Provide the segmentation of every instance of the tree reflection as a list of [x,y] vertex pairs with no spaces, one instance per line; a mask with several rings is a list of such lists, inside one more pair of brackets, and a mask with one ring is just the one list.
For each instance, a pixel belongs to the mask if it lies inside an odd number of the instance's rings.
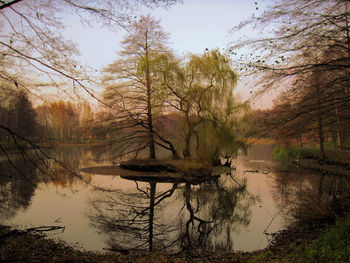
[[185,250],[196,248],[214,250],[225,250],[229,251],[233,249],[232,233],[238,231],[239,227],[245,226],[249,225],[251,218],[251,213],[250,206],[255,203],[256,197],[250,194],[246,190],[246,184],[245,180],[242,184],[228,184],[224,182],[230,178],[226,176],[215,180],[209,181],[196,187],[189,182],[186,183],[184,194],[184,202],[188,213],[187,220],[183,221],[185,217],[181,219],[181,249]]
[[[33,157],[31,162],[27,161],[26,163],[23,159],[12,159],[10,164],[7,160],[0,161],[0,219],[4,220],[12,217],[21,209],[26,209],[30,205],[30,201],[33,195],[38,183],[40,179],[37,175],[37,161]],[[21,171],[25,171],[25,173],[19,172]]]
[[60,186],[64,188],[68,187],[72,187],[76,183],[87,183],[91,182],[91,175],[87,175],[83,176],[79,173],[79,168],[82,166],[87,166],[92,165],[92,161],[94,158],[94,149],[87,147],[75,147],[69,146],[67,147],[57,147],[52,149],[50,154],[54,157],[48,160],[47,161],[47,167],[49,168],[49,172],[46,177],[47,181]]
[[161,193],[157,193],[156,188],[157,182],[153,181],[146,183],[147,187],[140,187],[139,182],[135,180],[136,190],[124,191],[120,190],[102,193],[101,190],[97,190],[98,197],[90,201],[91,208],[88,216],[91,220],[91,224],[101,232],[107,234],[108,239],[107,243],[112,250],[137,249],[143,249],[147,247],[149,250],[153,250],[155,241],[159,245],[162,241],[167,240],[168,235],[175,229],[168,227],[161,223],[157,215],[155,215],[155,208],[160,205],[163,200],[172,196],[178,185],[175,182],[170,189]]
[[323,174],[306,174],[295,172],[290,173],[276,174],[275,185],[273,192],[274,196],[282,200],[282,206],[287,208],[285,214],[287,217],[308,222],[319,220],[324,221],[333,221],[336,217],[345,213],[350,210],[348,203],[350,196],[350,182],[349,178],[342,176],[338,176]]
[[[137,249],[166,249],[174,251],[193,249],[197,248],[219,250],[225,249],[229,251],[233,249],[232,233],[241,226],[245,226],[250,223],[251,215],[250,206],[255,203],[255,197],[246,192],[246,184],[237,185],[227,184],[228,176],[224,178],[200,183],[188,181],[183,184],[173,183],[170,189],[161,193],[156,191],[158,182],[154,180],[147,182],[145,187],[140,187],[141,182],[135,181],[136,189],[129,191],[116,190],[106,191],[99,190],[94,198],[90,200],[90,209],[88,216],[92,226],[97,228],[99,232],[106,236],[109,249],[119,251]],[[168,201],[163,201],[168,198]]]
[[[60,185],[62,187],[71,187],[76,182],[90,182],[91,177],[87,175],[81,178],[77,171],[80,165],[93,157],[87,158],[90,149],[61,147],[50,150],[50,155],[45,155],[40,151],[25,151],[7,156],[0,156],[0,220],[7,220],[12,218],[20,211],[29,207],[33,196],[39,184],[43,183],[48,184]],[[47,158],[52,155],[55,158]],[[61,164],[65,164],[64,168]]]

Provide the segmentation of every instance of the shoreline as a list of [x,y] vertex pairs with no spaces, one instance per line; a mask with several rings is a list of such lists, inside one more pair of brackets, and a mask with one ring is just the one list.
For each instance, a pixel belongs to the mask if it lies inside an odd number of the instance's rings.
[[[11,228],[7,226],[0,225],[0,260],[6,262],[12,261],[19,262],[45,262],[50,258],[50,262],[131,262],[135,263],[140,262],[175,262],[179,263],[186,262],[234,262],[239,263],[248,262],[252,263],[263,262],[296,262],[297,259],[303,259],[303,256],[296,252],[305,250],[330,229],[332,229],[332,225],[321,223],[317,225],[299,224],[294,224],[288,228],[272,235],[273,241],[267,248],[251,252],[200,251],[198,250],[186,251],[176,254],[169,254],[159,251],[143,253],[133,252],[128,251],[118,252],[107,251],[103,253],[99,252],[80,250],[69,245],[62,241],[55,241],[40,234],[22,231]],[[319,262],[306,260],[302,262]],[[347,220],[350,222],[350,215]],[[347,262],[345,261],[336,261],[339,262]]]

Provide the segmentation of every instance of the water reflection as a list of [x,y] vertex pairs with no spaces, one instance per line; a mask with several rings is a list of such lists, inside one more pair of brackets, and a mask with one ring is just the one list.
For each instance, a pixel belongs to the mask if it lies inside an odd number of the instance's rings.
[[178,186],[175,182],[167,191],[157,192],[157,182],[147,182],[144,187],[140,186],[138,181],[135,181],[135,189],[127,191],[118,190],[110,192],[105,192],[102,190],[96,190],[96,194],[94,199],[90,200],[90,209],[88,216],[93,226],[106,235],[107,239],[107,243],[110,249],[120,251],[122,250],[141,249],[148,247],[149,250],[153,250],[153,242],[160,243],[159,241],[165,241],[174,228],[165,226],[161,221],[157,212],[155,215],[155,208],[159,206],[166,199],[172,196]]
[[90,148],[72,147],[58,147],[49,150],[45,153],[38,151],[28,151],[3,157],[0,161],[0,219],[5,220],[15,217],[17,213],[26,209],[31,205],[31,201],[36,190],[41,183],[64,187],[71,187],[74,183],[91,182],[91,176],[85,175],[83,179],[78,172],[78,168],[82,165],[88,165],[92,163],[93,153]]
[[[12,217],[16,214],[18,210],[26,209],[30,205],[30,201],[32,197],[40,179],[36,172],[37,168],[37,160],[32,158],[32,162],[26,162],[21,159],[12,159],[11,162],[4,161],[0,161],[0,219],[3,220],[8,219]],[[22,171],[27,171],[24,173],[20,172]]]
[[91,183],[91,176],[89,175],[82,176],[79,171],[79,167],[87,165],[92,165],[93,153],[95,152],[88,147],[56,147],[50,150],[49,155],[53,157],[46,160],[48,169],[46,177],[49,180],[45,183],[49,183],[66,188],[70,188],[77,184]]
[[[306,171],[283,170],[270,159],[272,147],[252,146],[246,156],[239,157],[234,163],[237,168],[232,175],[223,175],[219,178],[205,182],[195,181],[160,182],[153,179],[147,181],[125,177],[90,174],[76,174],[79,168],[110,164],[103,161],[107,155],[98,148],[82,147],[57,147],[49,152],[56,160],[39,158],[33,153],[27,153],[33,161],[23,159],[20,155],[12,159],[19,171],[5,161],[0,161],[0,219],[2,223],[33,227],[45,225],[59,225],[67,227],[60,237],[72,245],[79,241],[85,249],[103,250],[106,246],[114,250],[137,249],[153,250],[164,249],[173,252],[192,249],[215,250],[241,250],[250,251],[266,247],[268,243],[262,231],[275,232],[281,230],[283,218],[275,217],[282,209],[287,218],[306,217],[313,211],[329,216],[342,210],[340,203],[349,204],[349,200],[342,202],[350,193],[349,178],[312,174]],[[101,186],[98,190],[91,185]],[[329,204],[336,204],[331,210]],[[59,164],[65,163],[65,169]]]
[[231,235],[241,226],[249,225],[251,215],[250,206],[255,203],[255,197],[247,192],[245,182],[235,186],[226,182],[231,178],[227,175],[220,179],[208,180],[204,182],[190,181],[179,184],[175,183],[169,184],[169,189],[165,191],[157,191],[157,181],[144,182],[142,188],[139,181],[135,181],[135,189],[127,191],[119,190],[108,192],[98,191],[94,198],[90,200],[90,210],[88,214],[91,224],[107,237],[107,242],[109,249],[119,251],[137,249],[159,250],[164,249],[175,251],[192,249],[233,250],[233,243]]
[[285,214],[287,218],[293,220],[312,221],[319,220],[323,221],[332,220],[338,215],[342,215],[349,209],[348,205],[350,197],[350,180],[348,177],[323,174],[306,173],[298,170],[295,170],[288,173],[279,173],[275,178],[275,185],[272,189],[273,195],[281,200],[281,205],[287,208]]
[[186,182],[184,194],[185,200],[184,200],[187,211],[187,217],[185,216],[181,219],[183,223],[181,245],[181,249],[188,249],[199,248],[209,250],[224,250],[229,251],[233,250],[233,238],[231,235],[237,232],[241,227],[249,225],[251,218],[251,206],[255,204],[256,197],[246,191],[246,180],[239,185],[235,179],[235,184],[228,183],[232,175],[226,175],[219,179],[206,182],[197,188]]

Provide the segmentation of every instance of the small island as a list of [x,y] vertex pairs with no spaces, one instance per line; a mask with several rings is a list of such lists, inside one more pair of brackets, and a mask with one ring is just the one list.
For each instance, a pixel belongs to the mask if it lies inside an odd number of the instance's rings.
[[90,167],[82,168],[79,170],[85,173],[105,175],[121,176],[122,178],[138,180],[141,181],[150,181],[155,180],[159,182],[174,182],[181,183],[189,181],[194,182],[201,182],[213,179],[218,177],[222,174],[231,172],[231,167],[221,165],[213,167],[211,166],[206,166],[193,162],[166,160],[150,160],[145,159],[141,160],[130,160],[125,162],[121,162],[119,165]]

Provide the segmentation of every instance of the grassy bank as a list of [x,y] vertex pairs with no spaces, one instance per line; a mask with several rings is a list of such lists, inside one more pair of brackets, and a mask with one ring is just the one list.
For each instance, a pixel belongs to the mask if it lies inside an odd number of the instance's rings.
[[[294,145],[288,146],[279,146],[274,149],[273,158],[278,161],[289,162],[295,162],[301,159],[320,159],[320,150],[316,147],[308,148],[304,148]],[[325,151],[326,159],[325,161],[342,164],[350,164],[350,150],[338,149],[330,148],[326,148]]]
[[338,218],[335,225],[322,226],[322,228],[318,229],[302,226],[300,226],[293,231],[289,230],[279,236],[276,236],[277,244],[266,250],[259,253],[247,261],[250,263],[271,262],[275,263],[279,262],[292,263],[300,262],[301,263],[313,263],[317,262],[324,263],[343,263],[350,262],[350,214],[344,218]]
[[318,159],[320,155],[319,150],[314,148],[303,148],[296,146],[292,145],[287,147],[280,146],[276,147],[273,154],[273,158],[277,161],[287,162],[290,163],[297,162],[301,159]]
[[273,156],[274,160],[291,165],[295,165],[299,167],[327,174],[350,176],[350,150],[332,149],[326,149],[325,152],[326,159],[322,159],[319,149],[315,148],[302,148],[294,145],[286,147],[279,146],[274,149]]

